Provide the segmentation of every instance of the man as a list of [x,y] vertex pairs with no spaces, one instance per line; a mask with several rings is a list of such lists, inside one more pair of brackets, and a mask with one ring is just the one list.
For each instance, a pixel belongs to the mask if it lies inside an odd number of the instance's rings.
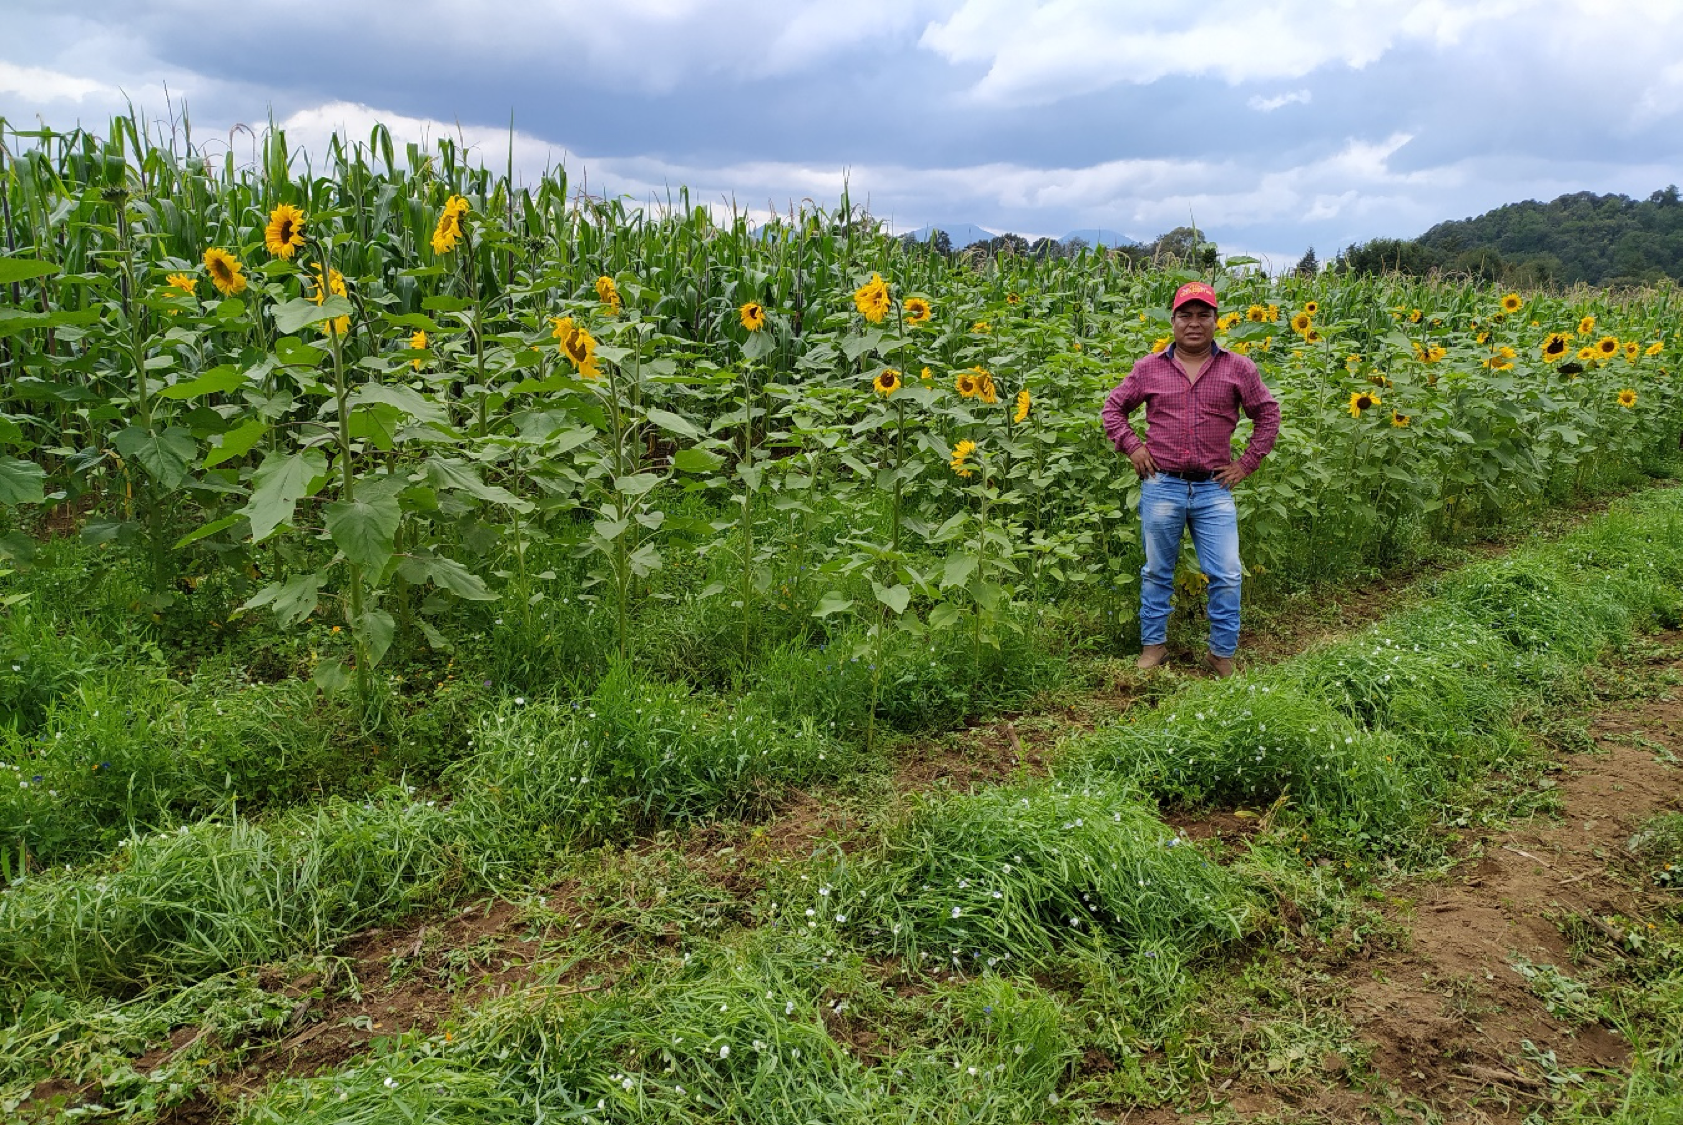
[[[1141,671],[1157,667],[1167,660],[1166,637],[1173,585],[1183,530],[1190,529],[1200,568],[1208,579],[1209,666],[1220,678],[1231,675],[1239,635],[1241,570],[1233,486],[1252,473],[1275,445],[1281,412],[1250,359],[1215,345],[1218,300],[1213,287],[1199,281],[1181,285],[1171,301],[1172,343],[1164,352],[1144,357],[1108,396],[1102,414],[1107,436],[1129,459],[1142,481],[1139,509],[1146,560],[1141,572]],[[1241,409],[1253,421],[1253,431],[1242,457],[1232,460],[1231,443]],[[1127,417],[1141,402],[1146,403],[1147,438],[1142,442]]]

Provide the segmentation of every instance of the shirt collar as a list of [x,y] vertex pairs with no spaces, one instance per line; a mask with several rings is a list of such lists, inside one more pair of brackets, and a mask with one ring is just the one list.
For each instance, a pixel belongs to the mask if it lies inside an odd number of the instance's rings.
[[[1221,354],[1224,350],[1212,339],[1210,346],[1211,352],[1210,357],[1212,360]],[[1163,355],[1170,360],[1174,359],[1176,345],[1171,342],[1168,346]]]

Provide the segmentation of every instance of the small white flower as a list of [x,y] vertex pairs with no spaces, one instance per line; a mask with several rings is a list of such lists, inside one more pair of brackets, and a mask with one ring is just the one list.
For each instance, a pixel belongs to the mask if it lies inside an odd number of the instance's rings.
[[954,906],[951,911],[951,918],[957,918],[961,916],[961,908]]
[[387,1076],[383,1081],[383,1085],[388,1088],[395,1088],[398,1084],[394,1078]]
[[727,1044],[719,1048],[719,1058],[724,1059],[728,1058],[730,1054],[730,1048]]

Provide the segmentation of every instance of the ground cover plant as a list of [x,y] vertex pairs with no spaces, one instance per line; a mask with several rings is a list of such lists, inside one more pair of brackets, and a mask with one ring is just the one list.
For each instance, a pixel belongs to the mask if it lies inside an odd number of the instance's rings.
[[[945,256],[902,245],[853,204],[754,218],[679,202],[643,210],[473,168],[450,144],[398,158],[384,129],[309,166],[273,131],[253,168],[153,137],[132,117],[101,135],[0,129],[0,764],[0,1040],[17,1046],[3,1104],[17,1111],[42,1073],[109,1074],[108,1098],[141,1118],[204,1088],[190,1052],[168,1054],[167,1082],[120,1071],[120,1046],[196,1021],[237,1047],[298,1017],[255,966],[320,962],[347,938],[487,891],[520,898],[607,855],[673,847],[671,832],[769,816],[814,787],[829,800],[893,790],[894,746],[1069,689],[1137,641],[1133,472],[1099,436],[1097,407],[1128,361],[1165,341],[1167,294],[1196,274],[1223,293],[1222,343],[1255,358],[1286,412],[1278,451],[1238,493],[1256,600],[1355,582],[1569,501],[1647,482],[1677,449],[1675,292],[1503,293],[1449,279],[1270,277],[1233,258],[1211,273],[1087,252],[1071,258]],[[579,994],[555,980],[319,1078],[283,1083],[236,1111],[258,1121],[384,1121],[394,1108],[461,1119],[850,1120],[904,1113],[950,1121],[1082,1119],[1108,1098],[1159,1099],[1209,1062],[1182,1038],[1205,983],[1280,935],[1361,930],[1364,887],[1444,862],[1447,826],[1490,818],[1489,787],[1543,768],[1528,723],[1582,694],[1581,669],[1641,625],[1683,620],[1683,536],[1670,494],[1601,517],[1567,539],[1444,575],[1378,628],[1225,683],[1158,682],[1135,708],[992,787],[872,806],[848,846],[757,873],[700,935],[682,929],[683,894],[666,883],[615,908],[639,962]],[[1345,1044],[1336,1020],[1256,1031],[1295,1074],[1311,1044]],[[1163,818],[1246,814],[1262,830],[1233,854]],[[1177,588],[1177,641],[1197,639],[1200,584],[1190,556]],[[1674,835],[1659,821],[1632,858],[1666,877]],[[547,922],[541,962],[589,917]],[[1094,1043],[1119,1067],[1103,1081],[1082,1069]]]

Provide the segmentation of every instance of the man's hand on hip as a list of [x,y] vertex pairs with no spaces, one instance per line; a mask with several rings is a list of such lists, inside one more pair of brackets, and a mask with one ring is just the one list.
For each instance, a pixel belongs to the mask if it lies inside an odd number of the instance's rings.
[[1141,479],[1148,479],[1156,475],[1158,470],[1153,459],[1145,447],[1142,446],[1128,455],[1130,461]]
[[1225,488],[1230,490],[1248,475],[1244,469],[1237,462],[1233,462],[1217,472],[1212,479]]

